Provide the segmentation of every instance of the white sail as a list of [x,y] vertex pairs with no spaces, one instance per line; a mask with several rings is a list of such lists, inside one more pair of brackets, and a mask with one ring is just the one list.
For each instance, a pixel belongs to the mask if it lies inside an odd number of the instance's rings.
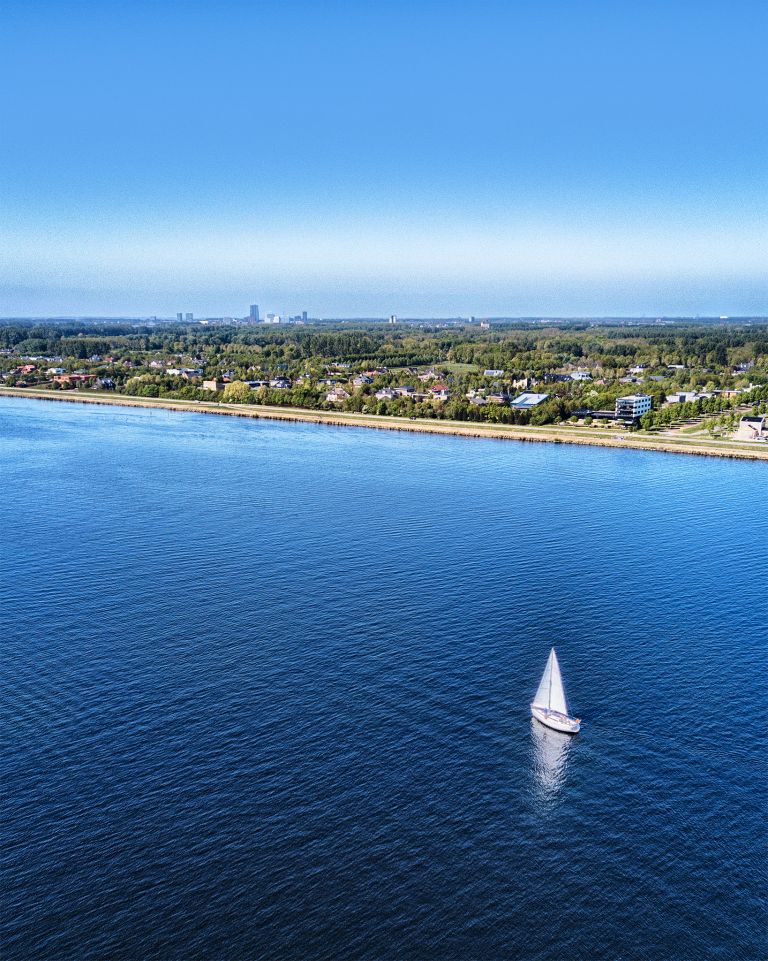
[[540,707],[549,708],[551,680],[551,669],[554,650],[552,649],[546,664],[545,670],[532,704]]
[[558,660],[553,647],[551,654],[552,665],[551,672],[551,679],[550,708],[565,715],[570,714]]
[[561,674],[554,647],[550,653],[541,681],[533,702],[534,705],[556,711],[568,715],[569,711]]

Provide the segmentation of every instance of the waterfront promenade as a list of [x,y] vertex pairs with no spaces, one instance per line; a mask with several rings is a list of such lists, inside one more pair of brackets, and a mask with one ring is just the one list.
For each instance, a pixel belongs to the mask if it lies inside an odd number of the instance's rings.
[[702,438],[678,435],[626,433],[614,429],[575,427],[560,425],[538,427],[473,423],[329,411],[309,411],[301,408],[148,398],[111,394],[95,394],[78,391],[66,392],[0,387],[0,397],[21,397],[41,400],[165,409],[169,410],[331,425],[495,439],[635,449],[741,459],[768,461],[768,443]]

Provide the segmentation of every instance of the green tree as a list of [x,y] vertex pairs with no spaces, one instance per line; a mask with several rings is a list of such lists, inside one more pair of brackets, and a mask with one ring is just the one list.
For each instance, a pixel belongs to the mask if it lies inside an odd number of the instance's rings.
[[226,403],[254,403],[254,393],[248,385],[241,381],[234,381],[225,386],[222,396],[222,400]]

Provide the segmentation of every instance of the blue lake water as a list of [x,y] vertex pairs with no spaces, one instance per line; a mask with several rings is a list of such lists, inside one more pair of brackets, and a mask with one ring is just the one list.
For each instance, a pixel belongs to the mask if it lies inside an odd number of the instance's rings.
[[[631,451],[487,441],[7,399],[0,401],[0,643],[2,647],[2,958],[14,959],[371,959],[647,961],[760,958],[765,954],[768,469],[764,464]],[[573,709],[583,720],[582,733],[571,739],[533,725],[527,708],[553,643],[558,650]]]

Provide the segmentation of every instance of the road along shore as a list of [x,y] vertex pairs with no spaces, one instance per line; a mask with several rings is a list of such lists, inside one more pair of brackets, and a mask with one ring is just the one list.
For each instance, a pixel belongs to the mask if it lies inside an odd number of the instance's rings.
[[298,408],[146,398],[112,394],[93,394],[76,391],[55,391],[0,387],[0,396],[77,403],[162,409],[166,410],[340,426],[495,439],[646,450],[692,455],[768,461],[768,443],[714,440],[631,434],[615,434],[604,429],[599,433],[592,433],[593,428],[560,426],[532,427],[500,425],[470,424],[466,422],[430,420],[328,411],[311,411]]

